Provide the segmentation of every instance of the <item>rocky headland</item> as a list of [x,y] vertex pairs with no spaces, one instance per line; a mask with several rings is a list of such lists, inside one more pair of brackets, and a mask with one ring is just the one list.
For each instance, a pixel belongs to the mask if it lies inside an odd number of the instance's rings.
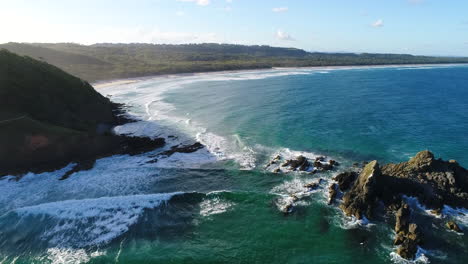
[[[383,221],[394,226],[394,239],[393,243],[396,247],[396,252],[403,258],[410,260],[415,258],[419,247],[424,246],[425,232],[432,227],[426,223],[422,229],[413,214],[413,210],[408,203],[409,198],[415,198],[429,213],[439,217],[443,214],[444,205],[454,208],[468,208],[468,171],[462,167],[454,160],[445,161],[441,159],[436,159],[430,151],[421,151],[408,161],[397,164],[390,163],[382,166],[376,160],[369,162],[363,162],[361,168],[358,162],[350,168],[337,174],[327,188],[328,194],[328,205],[337,204],[346,216],[374,221]],[[291,159],[285,159],[278,154],[266,165],[267,169],[274,173],[283,173],[298,172],[304,174],[313,174],[333,170],[339,163],[321,156],[311,159],[301,156]],[[291,214],[297,201],[310,196],[311,192],[321,187],[324,181],[321,177],[303,186],[308,191],[289,194],[279,208],[285,214]],[[458,223],[449,216],[444,216],[445,228],[449,231],[460,233],[464,232]]]
[[[424,232],[414,220],[410,206],[406,202],[406,197],[415,197],[424,206],[434,214],[441,214],[444,206],[468,208],[468,171],[453,160],[445,161],[438,159],[429,151],[422,151],[408,161],[396,164],[379,165],[377,161],[370,162],[362,169],[357,177],[354,171],[343,173],[334,178],[338,181],[341,191],[345,191],[340,207],[345,215],[355,217],[359,219],[365,218],[378,220],[380,215],[394,215],[395,223],[394,229],[395,233],[394,245],[398,246],[397,253],[405,259],[413,259],[419,247],[424,245]],[[449,220],[446,224],[447,229],[459,232],[464,232],[455,221]],[[352,185],[348,190],[348,185]]]
[[73,172],[92,168],[96,159],[116,154],[126,154],[133,155],[153,150],[165,146],[165,140],[161,138],[147,138],[113,134],[113,127],[134,121],[126,116],[122,105],[114,103],[100,94],[87,82],[71,75],[47,63],[18,55],[5,50],[0,50],[0,177],[6,175],[15,175],[20,176],[27,172],[39,172],[56,170],[72,162],[76,163],[75,167],[61,178],[66,179]]

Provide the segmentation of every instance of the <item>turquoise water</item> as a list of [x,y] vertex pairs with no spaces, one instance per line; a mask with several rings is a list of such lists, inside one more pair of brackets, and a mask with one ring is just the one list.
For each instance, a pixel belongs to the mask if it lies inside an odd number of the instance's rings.
[[[355,162],[376,159],[383,163],[404,161],[420,150],[429,149],[439,157],[458,160],[464,167],[468,166],[468,157],[465,152],[468,147],[468,66],[426,66],[419,67],[346,68],[330,69],[286,69],[171,76],[141,80],[129,84],[107,87],[100,92],[128,105],[130,113],[143,120],[116,128],[117,133],[167,137],[168,146],[201,141],[207,148],[191,154],[177,154],[148,163],[160,150],[136,156],[117,156],[99,160],[92,170],[75,173],[65,181],[58,180],[73,164],[59,171],[37,175],[29,174],[18,182],[7,178],[0,180],[0,263],[364,263],[405,263],[393,255],[392,218],[367,223],[344,217],[336,205],[327,206],[327,188],[332,176]],[[448,232],[443,228],[444,220],[431,217],[411,199],[417,219],[433,224],[426,243],[420,251],[417,263],[467,263],[468,240],[466,236]],[[326,155],[341,162],[340,170],[314,175],[300,173],[274,174],[264,165],[277,154],[285,157]],[[291,215],[284,215],[280,210],[292,193],[302,195]],[[309,192],[303,185],[319,178],[326,180],[317,191]],[[468,216],[454,215],[461,225],[468,228]]]

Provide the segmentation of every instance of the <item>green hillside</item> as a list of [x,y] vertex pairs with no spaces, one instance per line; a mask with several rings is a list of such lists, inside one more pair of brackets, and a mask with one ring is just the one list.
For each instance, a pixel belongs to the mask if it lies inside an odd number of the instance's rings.
[[85,81],[70,75],[56,67],[49,64],[26,57],[19,56],[6,50],[0,50],[0,175],[9,173],[61,166],[71,161],[85,159],[106,151],[116,143],[114,137],[109,135],[98,135],[96,129],[101,126],[108,127],[114,123],[113,107],[110,101],[98,93]]
[[69,43],[50,44],[46,43],[9,43],[0,45],[0,47],[22,55],[26,55],[52,64],[70,73],[86,80],[91,81],[164,74],[200,72],[211,71],[249,69],[279,67],[331,66],[344,65],[376,65],[401,64],[452,63],[468,63],[468,58],[415,56],[404,54],[375,54],[333,53],[307,52],[303,50],[292,48],[282,48],[266,46],[251,46],[224,44],[194,44],[172,45],[136,44],[107,44],[81,45]]
[[26,115],[39,121],[78,130],[91,131],[95,130],[97,125],[101,123],[112,123],[114,119],[110,101],[95,91],[89,83],[71,75],[52,65],[26,57],[19,56],[5,50],[0,50],[0,118],[4,119],[16,116]]

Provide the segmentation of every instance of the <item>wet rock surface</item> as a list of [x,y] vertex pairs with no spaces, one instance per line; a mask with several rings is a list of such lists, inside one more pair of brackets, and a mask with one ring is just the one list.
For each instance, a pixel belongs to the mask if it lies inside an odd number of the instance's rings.
[[322,156],[317,157],[313,159],[308,158],[302,155],[298,155],[297,157],[290,159],[285,159],[280,155],[276,155],[265,165],[265,169],[272,171],[273,173],[290,172],[296,171],[299,172],[308,172],[314,174],[323,171],[328,171],[333,170],[335,166],[339,166],[338,162],[334,160],[328,160]]
[[349,216],[354,216],[358,219],[362,219],[363,217],[372,218],[374,213],[374,208],[378,199],[379,184],[382,175],[377,161],[372,161],[364,167],[363,171],[359,175],[353,187],[343,196],[343,200],[341,207],[345,214]]
[[450,230],[460,233],[463,233],[462,229],[459,226],[455,221],[451,220],[446,223],[446,227]]
[[343,172],[334,177],[333,180],[337,181],[340,191],[345,191],[349,189],[356,178],[357,178],[358,174],[357,172],[351,171],[346,171],[348,172]]
[[[418,249],[423,243],[424,232],[412,218],[412,213],[409,205],[405,203],[406,197],[415,197],[424,206],[435,214],[443,217],[442,209],[445,204],[454,207],[468,208],[468,172],[454,160],[446,161],[435,159],[433,154],[428,151],[422,151],[407,162],[396,164],[387,164],[380,167],[376,160],[366,163],[359,175],[353,170],[341,173],[333,178],[337,183],[329,187],[330,197],[329,205],[336,197],[336,189],[345,192],[340,206],[346,216],[353,216],[359,219],[365,218],[377,220],[379,209],[382,205],[386,212],[395,213],[395,234],[394,245],[398,245],[397,254],[406,259],[414,259]],[[447,229],[457,232],[462,232],[461,228],[453,221],[449,221],[445,223]]]

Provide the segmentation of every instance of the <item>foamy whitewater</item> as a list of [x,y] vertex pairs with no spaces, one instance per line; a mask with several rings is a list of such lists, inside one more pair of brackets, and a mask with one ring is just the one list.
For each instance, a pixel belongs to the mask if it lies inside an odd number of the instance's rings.
[[[328,206],[328,188],[333,176],[357,162],[374,159],[384,162],[396,162],[406,160],[421,149],[429,149],[445,159],[455,159],[467,168],[468,164],[467,148],[468,92],[468,67],[449,65],[376,67],[340,67],[262,70],[161,76],[102,86],[98,91],[113,101],[126,104],[129,115],[139,120],[115,128],[115,133],[165,138],[167,144],[163,148],[135,156],[120,155],[99,159],[91,170],[73,173],[67,180],[59,180],[64,173],[72,169],[75,163],[57,171],[38,174],[29,173],[19,180],[12,176],[0,178],[0,263],[295,263],[467,263],[468,241],[466,236],[445,230],[444,224],[447,219],[455,219],[463,229],[468,229],[468,212],[464,209],[444,207],[443,217],[433,215],[414,198],[406,197],[418,219],[435,221],[429,244],[419,249],[417,260],[408,262],[394,254],[392,225],[345,217],[337,206]],[[307,172],[289,172],[283,167],[268,162],[279,155],[285,160],[302,155],[312,160],[319,156],[340,161],[341,166],[335,171],[314,174]],[[168,157],[157,154],[176,146],[193,144],[198,141],[206,147],[193,153],[176,153]],[[319,187],[312,190],[304,185],[319,181]],[[290,215],[285,215],[291,204],[293,209]]]

